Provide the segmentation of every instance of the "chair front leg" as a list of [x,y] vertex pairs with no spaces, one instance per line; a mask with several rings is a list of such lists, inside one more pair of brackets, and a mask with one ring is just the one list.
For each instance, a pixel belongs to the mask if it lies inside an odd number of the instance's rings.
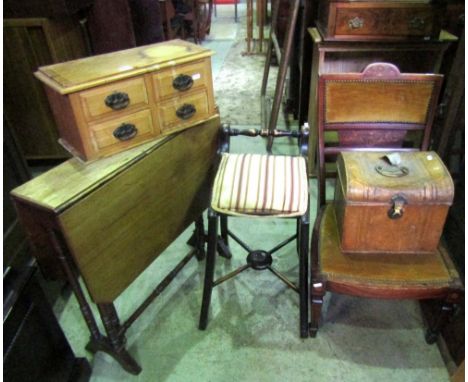
[[311,305],[311,322],[309,332],[310,337],[316,337],[319,327],[320,322],[323,303],[323,299],[325,294],[325,287],[323,282],[319,280],[314,279],[312,275],[310,291]]
[[228,218],[226,215],[220,214],[220,238],[218,238],[217,247],[217,248],[219,255],[227,259],[231,259],[232,258],[232,254],[229,247],[228,240]]
[[207,326],[207,322],[213,287],[216,252],[217,244],[217,236],[218,214],[210,208],[208,212],[208,243],[206,263],[203,296],[199,324],[199,330],[205,330]]
[[309,335],[312,337],[316,337],[320,322],[324,296],[326,292],[326,285],[320,273],[319,260],[319,245],[320,227],[324,210],[323,208],[318,210],[317,215],[312,234],[311,249],[311,280],[310,284],[311,314],[311,322],[309,330]]
[[196,257],[198,261],[202,261],[204,259],[205,255],[205,235],[203,217],[202,215],[196,220],[195,225],[195,230],[194,234],[196,238]]
[[308,337],[308,274],[309,270],[308,263],[308,253],[309,245],[308,247],[309,225],[308,213],[301,217],[299,226],[298,239],[300,248],[299,263],[299,284],[300,306],[300,335],[302,339]]
[[425,339],[428,344],[432,344],[436,342],[438,337],[440,333],[447,324],[452,316],[454,312],[455,305],[461,301],[462,297],[460,293],[456,292],[453,292],[443,301],[440,312],[434,323],[428,328],[425,335]]

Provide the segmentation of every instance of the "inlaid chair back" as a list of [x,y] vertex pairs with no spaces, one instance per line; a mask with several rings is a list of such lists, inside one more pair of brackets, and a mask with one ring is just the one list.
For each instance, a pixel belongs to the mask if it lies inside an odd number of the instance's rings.
[[325,189],[326,163],[328,159],[334,160],[339,152],[349,150],[371,150],[376,151],[392,149],[403,151],[428,150],[431,130],[443,77],[436,74],[402,74],[396,66],[386,63],[375,63],[367,66],[362,73],[336,73],[324,74],[319,77],[318,102],[318,128],[319,200],[319,206],[325,204]]
[[[330,172],[330,167],[340,152],[354,150],[377,151],[408,151],[427,150],[430,143],[430,134],[442,81],[442,76],[434,74],[401,74],[394,65],[384,63],[370,64],[362,73],[322,74],[319,79],[318,104],[318,161],[319,207],[313,230],[311,245],[310,301],[311,311],[310,335],[314,337],[318,331],[325,294],[329,292],[374,299],[438,299],[442,301],[440,312],[427,324],[426,341],[433,344],[457,304],[463,300],[464,290],[463,285],[446,249],[440,244],[434,253],[379,253],[370,251],[365,253],[344,253],[335,203],[325,203],[325,181]],[[367,235],[364,229],[355,236]],[[378,234],[368,240],[379,240]],[[382,228],[382,236],[389,235]]]

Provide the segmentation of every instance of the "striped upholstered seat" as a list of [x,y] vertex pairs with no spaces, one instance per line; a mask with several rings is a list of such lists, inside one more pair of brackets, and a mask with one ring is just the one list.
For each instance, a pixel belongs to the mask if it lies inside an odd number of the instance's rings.
[[282,217],[302,216],[307,211],[308,201],[308,182],[305,159],[300,157],[252,154],[230,154],[224,153],[214,183],[211,207],[215,211],[229,215],[264,215]]

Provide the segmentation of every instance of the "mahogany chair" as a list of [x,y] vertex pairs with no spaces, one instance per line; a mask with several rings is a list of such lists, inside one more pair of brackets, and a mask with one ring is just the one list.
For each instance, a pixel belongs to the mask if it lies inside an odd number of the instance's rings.
[[[206,329],[211,298],[213,288],[248,269],[267,270],[299,294],[300,337],[308,337],[308,288],[307,284],[308,264],[309,217],[309,196],[306,164],[308,141],[308,127],[304,127],[302,131],[262,130],[243,130],[231,129],[227,124],[222,127],[220,153],[221,159],[214,183],[210,207],[208,213],[208,244],[203,296],[199,326],[201,330]],[[232,232],[228,228],[228,217],[275,217],[296,219],[298,232],[269,250],[252,249]],[[300,156],[265,155],[259,154],[229,154],[229,138],[236,135],[271,137],[295,137],[299,139]],[[296,248],[299,258],[299,272],[298,283],[292,282],[283,274],[272,267],[272,254],[294,240],[297,244]],[[228,236],[241,245],[247,252],[246,264],[214,281],[215,254],[217,250],[221,256],[230,258],[231,254],[228,244]],[[220,220],[221,236],[217,234],[218,220]]]
[[211,23],[211,18],[213,6],[213,0],[191,0],[192,5],[193,9],[192,22],[193,36],[196,43],[200,43],[205,39],[206,35],[210,33]]
[[173,0],[160,0],[164,9],[163,16],[165,20],[164,25],[167,39],[179,38],[186,39],[193,37],[195,43],[199,44],[204,40],[207,34],[209,34],[211,26],[211,17],[213,6],[213,0],[177,0],[174,7]]
[[319,79],[318,100],[318,138],[317,153],[319,169],[318,178],[318,195],[319,211],[313,230],[311,245],[311,281],[310,285],[311,313],[310,336],[315,337],[318,330],[324,296],[327,291],[360,297],[390,299],[443,299],[440,316],[431,322],[426,333],[426,342],[433,343],[455,304],[460,303],[464,293],[462,282],[447,252],[441,245],[435,254],[343,254],[340,249],[340,240],[333,202],[326,204],[325,181],[331,174],[330,167],[339,152],[349,150],[396,151],[428,150],[430,140],[430,134],[443,76],[432,74],[401,74],[396,66],[383,63],[370,64],[362,73],[322,74]]

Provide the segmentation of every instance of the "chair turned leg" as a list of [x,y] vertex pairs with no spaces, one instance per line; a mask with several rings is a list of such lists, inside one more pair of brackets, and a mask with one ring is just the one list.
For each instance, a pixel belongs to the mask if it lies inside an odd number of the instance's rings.
[[296,225],[297,238],[296,243],[296,250],[298,255],[300,256],[301,244],[300,246],[301,240],[301,218],[297,218]]
[[425,337],[426,343],[431,344],[435,343],[440,333],[446,325],[453,314],[456,301],[455,302],[453,297],[456,297],[455,300],[459,300],[459,295],[455,293],[452,296],[452,298],[446,299],[443,303],[440,312],[433,325],[428,328],[426,332]]
[[228,242],[228,217],[225,215],[220,215],[220,230],[221,236],[222,237],[218,238],[217,244],[217,248],[219,255],[227,259],[231,259],[232,257]]
[[325,289],[323,283],[324,282],[316,281],[312,280],[311,285],[310,291],[311,299],[311,322],[309,332],[310,337],[316,337],[319,328],[319,324],[321,319],[321,314],[323,303],[323,298],[325,293]]
[[300,306],[300,338],[308,338],[308,265],[308,242],[309,222],[307,216],[303,216],[300,221],[297,240],[298,240],[300,249],[299,260],[299,284]]
[[198,261],[202,261],[205,257],[205,237],[204,226],[203,217],[201,216],[196,220],[195,225],[195,230],[194,234],[196,238],[196,244],[195,242],[196,250],[196,257]]
[[203,296],[199,324],[199,330],[206,330],[213,285],[216,249],[217,247],[217,225],[218,215],[211,208],[208,212],[208,243],[206,265],[205,272]]

